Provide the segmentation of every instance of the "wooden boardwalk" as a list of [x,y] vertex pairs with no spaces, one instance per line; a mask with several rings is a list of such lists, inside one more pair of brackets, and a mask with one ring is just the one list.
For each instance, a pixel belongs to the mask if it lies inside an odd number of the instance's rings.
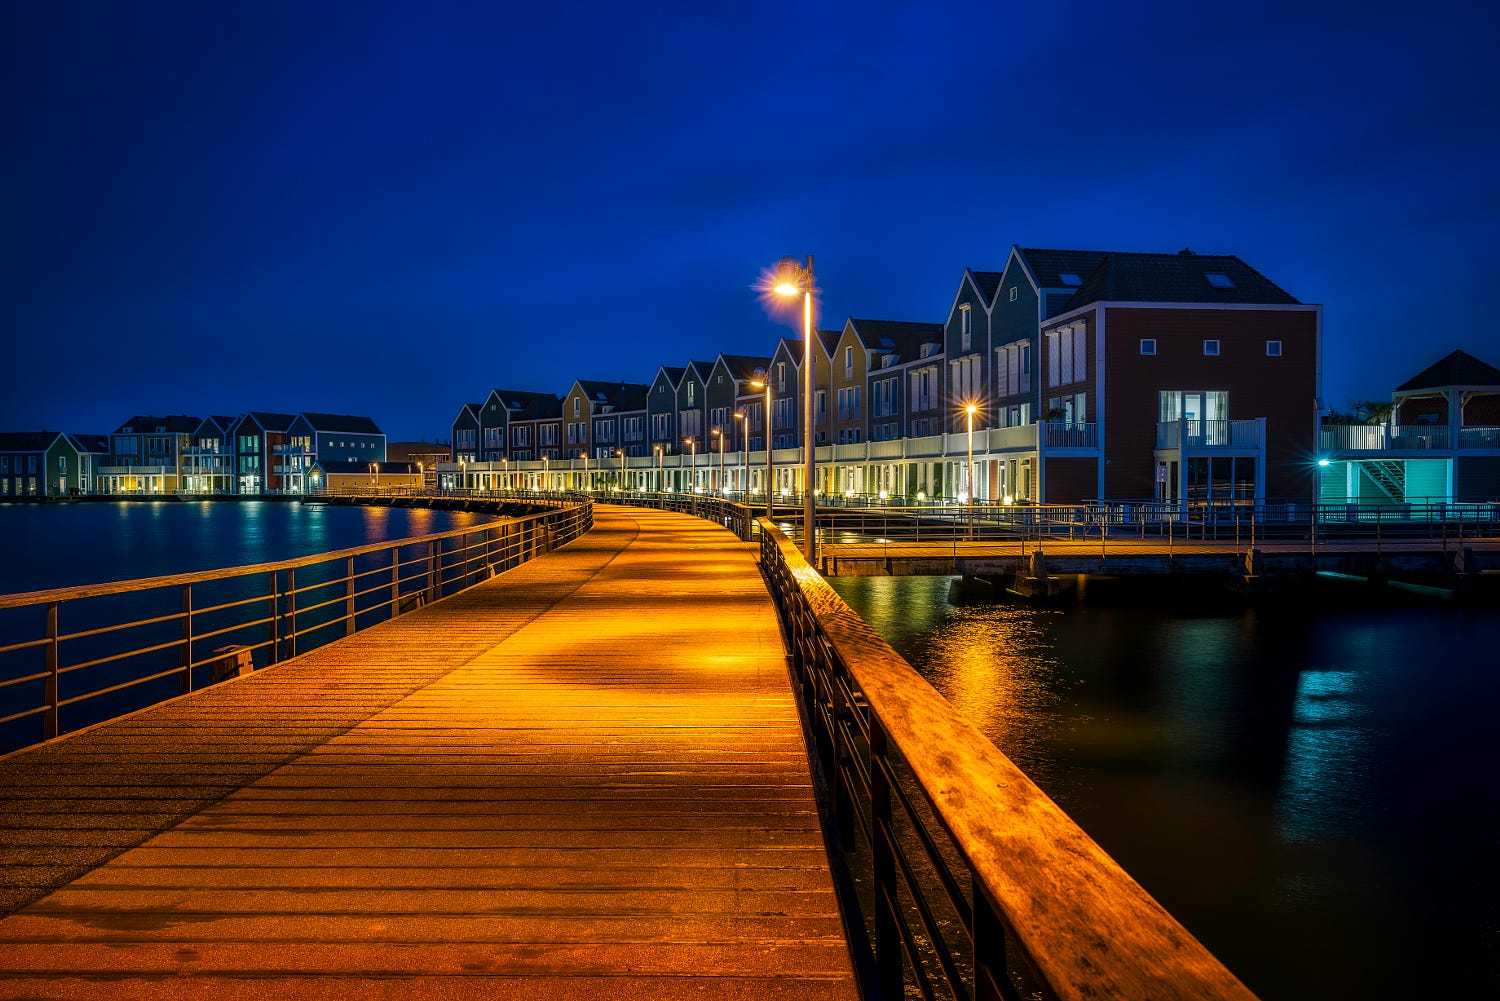
[[0,997],[431,998],[852,997],[853,983],[774,610],[747,545],[704,521],[661,511],[599,507],[594,531],[563,550],[422,610],[252,676],[2,760],[0,764]]

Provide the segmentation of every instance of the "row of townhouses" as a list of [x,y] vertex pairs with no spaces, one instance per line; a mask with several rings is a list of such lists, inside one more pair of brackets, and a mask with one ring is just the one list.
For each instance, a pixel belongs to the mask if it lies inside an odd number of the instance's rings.
[[235,416],[132,416],[108,435],[43,432],[0,433],[0,497],[52,497],[91,494],[118,495],[269,495],[317,493],[346,480],[362,482],[373,475],[388,483],[393,475],[407,474],[406,463],[396,470],[387,460],[387,437],[369,417],[320,413],[289,414],[257,411]]
[[[818,330],[812,351],[817,493],[913,500],[964,499],[1058,503],[1097,499],[1384,501],[1486,499],[1500,496],[1500,414],[1495,413],[1500,371],[1458,351],[1399,388],[1395,422],[1383,428],[1321,426],[1321,306],[1305,304],[1235,255],[1014,248],[999,271],[964,270],[941,323],[849,318],[840,329]],[[761,493],[768,488],[788,495],[802,491],[802,342],[783,338],[764,356],[723,355],[659,367],[646,383],[578,379],[564,394],[500,389],[460,408],[452,424],[453,463],[440,467],[439,484],[457,488],[587,488]]]

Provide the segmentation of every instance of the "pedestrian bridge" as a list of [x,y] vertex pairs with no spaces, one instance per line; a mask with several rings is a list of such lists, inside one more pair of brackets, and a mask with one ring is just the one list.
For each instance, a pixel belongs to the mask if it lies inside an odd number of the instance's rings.
[[[1008,997],[1249,997],[1247,990],[843,604],[769,521],[755,525],[758,545],[691,513],[598,505],[590,528],[558,547],[500,527],[458,550],[466,584],[414,606],[402,588],[400,549],[390,563],[391,619],[354,631],[361,570],[317,587],[347,588],[348,636],[223,683],[194,687],[193,600],[186,598],[185,695],[0,758],[0,997],[391,997],[663,998]],[[6,599],[48,606],[51,718],[57,724],[58,594]]]

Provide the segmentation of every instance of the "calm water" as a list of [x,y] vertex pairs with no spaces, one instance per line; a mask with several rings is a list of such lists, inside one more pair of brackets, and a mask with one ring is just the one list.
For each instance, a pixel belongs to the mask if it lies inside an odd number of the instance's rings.
[[306,504],[283,502],[217,502],[205,501],[54,504],[0,504],[0,593],[225,567],[290,558],[396,538],[436,532],[494,518],[490,515],[417,509]]
[[1185,607],[1181,600],[1047,610],[1005,604],[949,605],[949,578],[833,578],[835,588],[948,698],[1243,979],[1266,999],[1494,996],[1500,985],[1500,807],[1496,720],[1500,705],[1500,613],[1489,609],[1296,601],[1248,608],[1237,604]]

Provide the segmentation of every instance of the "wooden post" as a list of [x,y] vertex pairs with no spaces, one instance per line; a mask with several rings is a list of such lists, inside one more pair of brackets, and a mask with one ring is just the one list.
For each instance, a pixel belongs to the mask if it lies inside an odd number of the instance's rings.
[[193,631],[192,624],[193,612],[192,589],[191,583],[183,586],[181,597],[184,616],[183,627],[183,636],[184,646],[183,659],[184,675],[182,689],[184,693],[191,693],[194,687],[193,670]]
[[346,625],[346,636],[354,634],[355,628],[355,564],[354,557],[350,556],[347,561],[346,570],[346,598],[345,603]]
[[59,602],[52,602],[47,605],[46,628],[47,645],[45,657],[48,676],[44,683],[44,699],[47,709],[44,719],[44,736],[48,738],[56,737],[59,732]]

